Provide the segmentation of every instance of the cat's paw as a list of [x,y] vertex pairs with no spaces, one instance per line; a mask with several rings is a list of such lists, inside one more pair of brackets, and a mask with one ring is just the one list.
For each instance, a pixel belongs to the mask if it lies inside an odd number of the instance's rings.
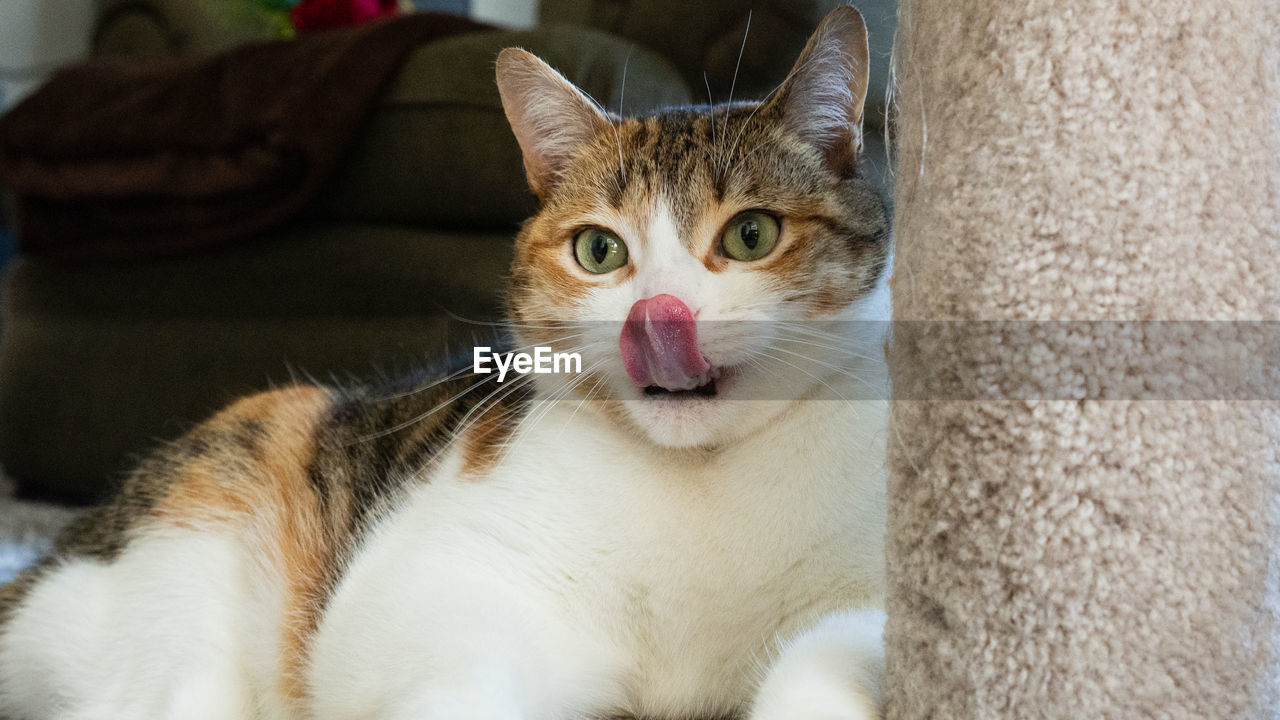
[[853,684],[832,682],[830,678],[794,678],[789,682],[780,684],[776,687],[763,687],[757,696],[748,720],[878,720],[881,716],[875,700],[861,688]]
[[769,670],[757,693],[749,716],[749,720],[876,720],[881,717],[879,702],[884,663],[880,635],[884,615],[876,611],[833,614],[787,644]]

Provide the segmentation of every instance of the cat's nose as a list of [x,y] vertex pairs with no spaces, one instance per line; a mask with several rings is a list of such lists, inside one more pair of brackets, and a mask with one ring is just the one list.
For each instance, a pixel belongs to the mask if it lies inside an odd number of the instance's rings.
[[673,391],[694,389],[705,381],[705,374],[711,367],[699,350],[694,313],[677,297],[667,294],[661,294],[651,298],[639,300],[632,307],[623,328],[620,339],[620,347],[628,375],[637,386],[646,387],[655,385]]

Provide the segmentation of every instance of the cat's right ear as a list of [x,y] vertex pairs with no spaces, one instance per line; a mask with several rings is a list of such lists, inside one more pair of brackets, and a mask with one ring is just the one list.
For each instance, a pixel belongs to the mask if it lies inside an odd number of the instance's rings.
[[609,120],[588,97],[550,66],[529,52],[515,48],[507,48],[500,53],[497,60],[497,82],[504,110],[522,151],[528,182],[535,195],[544,200],[560,179],[575,151],[611,124]]

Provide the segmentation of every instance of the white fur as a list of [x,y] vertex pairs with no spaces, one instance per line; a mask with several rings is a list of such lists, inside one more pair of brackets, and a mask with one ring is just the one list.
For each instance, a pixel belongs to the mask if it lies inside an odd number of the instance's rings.
[[750,720],[789,720],[796,718],[835,720],[870,720],[877,717],[882,695],[883,661],[882,633],[884,618],[882,611],[845,611],[831,614],[787,644],[758,691],[751,710]]
[[[875,622],[850,611],[882,605],[883,574],[885,402],[824,400],[749,402],[720,399],[715,421],[742,420],[716,452],[661,446],[573,401],[553,406],[539,421],[522,425],[502,463],[483,481],[462,477],[460,449],[452,449],[399,510],[377,524],[336,587],[311,646],[306,708],[290,708],[278,694],[279,586],[261,570],[254,541],[207,530],[170,530],[136,539],[114,563],[72,560],[38,584],[0,640],[0,707],[18,718],[92,720],[283,718],[422,720],[551,720],[617,712],[668,719],[752,712],[753,720],[874,717],[881,665]],[[712,313],[715,291],[701,296],[686,286],[692,267],[656,263],[631,293],[677,292]],[[859,378],[829,372],[823,381],[856,397],[860,381],[886,382],[881,361],[846,362]],[[884,291],[851,309],[849,317],[883,317]],[[661,211],[650,229],[652,248],[672,239]],[[878,337],[849,339],[868,355],[878,356]]]
[[[450,463],[414,493],[409,509],[384,523],[339,587],[314,646],[312,684],[315,718],[356,718],[361,708],[379,708],[408,717],[560,718],[575,712],[637,712],[658,718],[744,709],[759,678],[758,668],[779,641],[800,632],[827,612],[878,605],[883,592],[880,544],[883,516],[879,459],[881,403],[866,402],[833,413],[821,403],[793,408],[795,415],[724,456],[697,459],[677,452],[655,461],[652,450],[582,412],[570,420],[572,405],[557,408],[513,445],[511,459],[482,484],[458,479]],[[605,455],[563,452],[559,428]],[[869,672],[836,668],[833,677]],[[833,660],[862,656],[856,653],[830,653]],[[876,697],[870,686],[861,697]]]
[[233,539],[203,532],[174,530],[138,539],[116,562],[108,565],[89,560],[74,560],[59,568],[28,597],[0,640],[0,711],[21,718],[55,718],[62,720],[228,720],[251,717],[251,696],[261,693],[247,673],[246,636],[246,552]]
[[[537,423],[521,430],[500,467],[480,484],[460,477],[458,456],[451,457],[411,497],[410,508],[382,525],[338,590],[316,641],[312,680],[316,718],[355,718],[359,708],[386,708],[393,717],[567,718],[585,714],[631,713],[660,719],[747,712],[758,684],[765,680],[753,720],[876,717],[882,660],[879,648],[879,614],[851,610],[880,607],[883,597],[884,405],[883,401],[730,401],[725,418],[737,417],[748,432],[715,453],[660,447],[570,401],[552,407]],[[711,286],[704,270],[680,247],[669,214],[660,202],[647,227],[624,229],[637,255],[662,261],[643,262],[632,285],[596,293],[587,303],[605,317],[619,317],[638,298],[669,291],[716,318],[725,315],[724,302],[758,289],[758,281],[724,274]],[[862,382],[886,383],[881,361],[852,362],[841,359],[857,378],[828,372],[823,380],[850,397],[867,397]],[[887,318],[887,291],[883,288],[849,310],[846,320]],[[878,358],[881,338],[873,332],[848,341],[871,358]]]

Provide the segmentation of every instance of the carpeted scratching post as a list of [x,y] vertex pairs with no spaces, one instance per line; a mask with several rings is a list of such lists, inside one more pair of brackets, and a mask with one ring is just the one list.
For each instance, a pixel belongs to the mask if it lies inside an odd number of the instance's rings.
[[1277,488],[1280,484],[1280,396],[1276,392],[1276,326],[1223,321],[1280,320],[1280,235],[1277,209],[1280,3],[1270,0],[1060,2],[1054,0],[916,0],[902,9],[898,44],[895,330],[890,353],[895,396],[890,427],[888,672],[885,698],[889,720],[995,718],[1276,718]]

